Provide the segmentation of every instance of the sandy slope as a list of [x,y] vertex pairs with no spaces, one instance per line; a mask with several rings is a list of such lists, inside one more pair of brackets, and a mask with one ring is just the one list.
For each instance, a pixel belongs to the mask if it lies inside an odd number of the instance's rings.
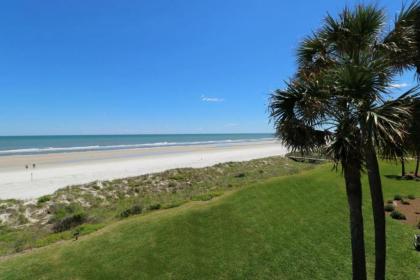
[[[41,155],[15,156],[0,157],[0,199],[15,198],[23,199],[36,197],[51,193],[60,188],[70,185],[86,183],[97,180],[104,180],[128,177],[167,170],[182,167],[201,167],[213,165],[217,163],[231,161],[242,161],[277,155],[284,155],[287,151],[282,145],[273,141],[258,142],[226,145],[183,146],[173,147],[162,147],[126,150],[99,151],[66,153]],[[36,169],[25,170],[25,165],[32,166],[32,162],[36,164]]]

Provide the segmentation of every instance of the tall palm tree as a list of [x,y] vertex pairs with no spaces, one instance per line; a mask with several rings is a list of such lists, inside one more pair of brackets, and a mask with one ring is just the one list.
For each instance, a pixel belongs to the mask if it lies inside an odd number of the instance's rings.
[[[409,118],[409,111],[402,100],[408,97],[413,91],[407,93],[393,103],[386,102],[385,96],[389,94],[393,78],[404,70],[410,67],[416,54],[415,39],[413,39],[416,33],[412,23],[416,17],[418,9],[418,4],[412,4],[398,16],[394,28],[384,36],[385,16],[383,10],[371,5],[364,6],[360,5],[353,10],[345,8],[336,20],[331,15],[327,16],[322,28],[303,41],[298,50],[298,61],[299,67],[296,79],[318,84],[317,91],[323,93],[331,98],[340,100],[345,103],[345,108],[335,107],[345,111],[345,119],[339,119],[343,123],[351,123],[352,131],[358,131],[359,139],[352,139],[353,143],[347,142],[351,146],[355,147],[353,152],[360,157],[360,164],[366,166],[368,173],[375,227],[375,252],[376,258],[375,279],[385,279],[386,240],[385,235],[385,219],[382,189],[376,150],[377,147],[399,143],[405,133],[404,127]],[[285,120],[273,113],[277,127],[285,138],[281,127]],[[305,89],[305,94],[312,94],[313,86]],[[340,131],[336,125],[334,132],[328,132],[335,136]],[[289,84],[287,92],[294,91]],[[334,124],[340,124],[339,120],[334,118]],[[345,136],[346,141],[351,140],[349,135]],[[313,110],[312,104],[306,110]],[[317,124],[326,126],[322,121]],[[408,54],[401,57],[401,53]],[[313,122],[305,124],[311,126]],[[343,165],[344,172],[347,167]],[[311,102],[302,104],[307,105]]]
[[297,79],[290,82],[285,90],[277,90],[272,96],[270,105],[271,117],[275,123],[277,133],[281,138],[284,144],[293,150],[309,152],[320,149],[325,149],[334,161],[342,166],[346,185],[346,190],[350,214],[350,224],[352,251],[353,279],[366,279],[366,271],[362,207],[361,170],[362,161],[359,147],[362,140],[360,130],[357,126],[357,120],[353,117],[348,97],[337,94],[325,81],[329,79],[328,75],[319,74],[316,78]]

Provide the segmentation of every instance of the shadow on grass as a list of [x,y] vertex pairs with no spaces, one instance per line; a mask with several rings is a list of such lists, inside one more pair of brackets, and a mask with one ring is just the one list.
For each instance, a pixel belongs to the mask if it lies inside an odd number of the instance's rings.
[[411,181],[415,180],[413,181],[419,181],[420,183],[420,177],[416,177],[413,175],[407,175],[403,176],[397,175],[383,175],[387,178],[389,179],[400,180]]

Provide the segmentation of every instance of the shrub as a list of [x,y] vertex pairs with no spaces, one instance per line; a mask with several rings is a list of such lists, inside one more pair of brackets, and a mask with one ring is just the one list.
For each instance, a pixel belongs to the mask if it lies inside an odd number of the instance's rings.
[[125,218],[129,217],[131,214],[131,209],[127,209],[125,210],[120,213],[120,217]]
[[390,216],[394,219],[399,220],[406,220],[406,216],[402,213],[396,210],[394,210],[391,214]]
[[39,197],[37,203],[40,204],[47,202],[51,200],[51,196],[49,195],[44,195],[46,196]]
[[126,218],[133,215],[141,214],[143,209],[142,208],[142,207],[138,205],[135,205],[130,208],[125,210],[120,213],[120,217],[125,218]]
[[393,202],[393,200],[388,200],[387,202],[388,204],[392,204]]
[[246,177],[246,174],[244,173],[240,173],[236,175],[235,174],[235,178],[242,178]]
[[411,200],[414,200],[416,197],[413,195],[408,195],[407,198]]
[[410,202],[407,201],[403,199],[402,201],[401,199],[401,203],[404,205],[410,205]]
[[420,220],[417,224],[417,229],[420,229]]
[[74,214],[81,213],[83,212],[83,209],[80,204],[74,203],[70,203],[72,204],[54,204],[50,206],[48,211],[52,214],[53,214],[53,216],[50,222],[56,222],[61,220],[64,218]]
[[87,220],[87,216],[83,213],[77,213],[79,214],[74,214],[66,217],[56,222],[53,226],[53,231],[57,233],[65,231],[82,224]]
[[391,212],[395,210],[395,209],[394,205],[390,204],[386,204],[384,208],[386,212]]
[[158,203],[150,205],[148,209],[152,211],[154,210],[158,210],[161,209],[161,204]]
[[399,201],[401,201],[403,199],[401,195],[397,194],[394,196],[394,200]]

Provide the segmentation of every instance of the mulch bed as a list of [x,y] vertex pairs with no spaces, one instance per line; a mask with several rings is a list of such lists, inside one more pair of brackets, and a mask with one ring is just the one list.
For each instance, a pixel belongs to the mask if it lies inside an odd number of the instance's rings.
[[409,205],[405,205],[400,202],[402,201],[394,201],[393,203],[397,211],[401,212],[402,213],[406,216],[406,220],[400,220],[404,223],[412,225],[417,226],[420,220],[420,198],[417,198],[413,200],[405,199],[411,204]]

